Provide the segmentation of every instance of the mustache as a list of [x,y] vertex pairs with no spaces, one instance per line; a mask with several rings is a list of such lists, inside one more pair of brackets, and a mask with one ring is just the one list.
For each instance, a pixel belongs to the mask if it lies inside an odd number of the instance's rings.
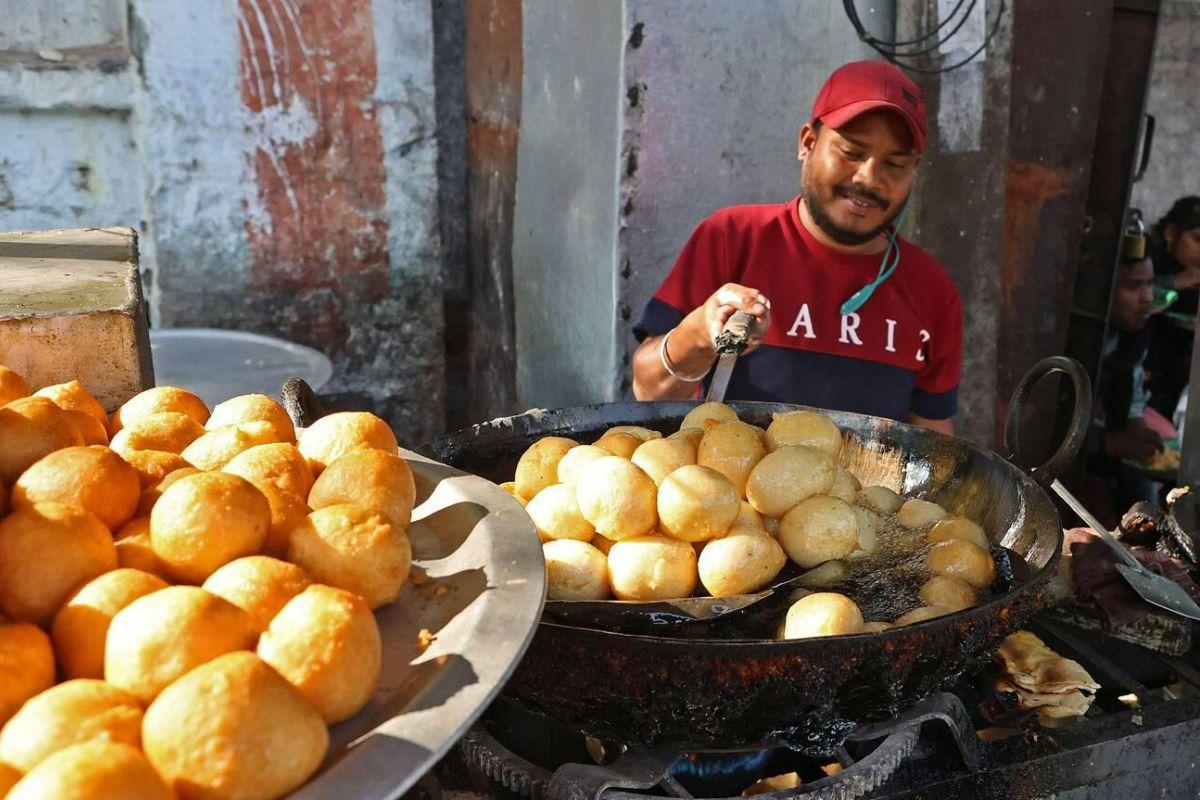
[[870,191],[851,184],[839,184],[834,186],[833,191],[835,195],[844,198],[857,198],[874,204],[885,210],[889,209],[890,204],[886,199]]

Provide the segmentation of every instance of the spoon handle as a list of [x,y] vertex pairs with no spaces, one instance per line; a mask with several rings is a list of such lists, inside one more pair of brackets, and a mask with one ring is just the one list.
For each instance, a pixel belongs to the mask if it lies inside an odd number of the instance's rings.
[[1055,479],[1050,486],[1054,492],[1067,503],[1078,516],[1093,529],[1102,540],[1111,548],[1132,568],[1141,572],[1145,568],[1128,551],[1087,509],[1059,480]]

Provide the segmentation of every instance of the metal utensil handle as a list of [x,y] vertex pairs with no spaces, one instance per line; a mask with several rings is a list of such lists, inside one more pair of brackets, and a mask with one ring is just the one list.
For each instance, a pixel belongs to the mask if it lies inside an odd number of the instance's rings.
[[1139,571],[1145,570],[1141,563],[1134,557],[1127,550],[1085,507],[1061,482],[1056,479],[1051,483],[1050,487],[1062,500],[1066,502],[1079,517],[1092,528],[1095,533],[1131,567]]
[[[1092,408],[1092,389],[1089,377],[1082,364],[1075,360],[1064,356],[1051,356],[1039,362],[1025,374],[1012,396],[1004,435],[1004,443],[1012,460],[1024,469],[1042,486],[1050,486],[1076,457],[1088,431]],[[1071,379],[1074,392],[1074,404],[1070,426],[1066,435],[1056,451],[1044,464],[1031,468],[1025,468],[1020,462],[1020,422],[1021,414],[1034,388],[1043,378],[1056,373],[1064,373]]]
[[749,340],[755,329],[757,322],[757,317],[743,311],[736,311],[726,323],[722,331],[717,337],[715,343],[718,353],[740,353],[745,350]]

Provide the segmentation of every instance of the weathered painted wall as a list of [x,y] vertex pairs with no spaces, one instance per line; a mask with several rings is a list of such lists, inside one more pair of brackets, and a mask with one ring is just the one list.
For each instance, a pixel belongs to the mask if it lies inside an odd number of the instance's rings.
[[1147,112],[1156,116],[1157,124],[1151,160],[1143,179],[1133,186],[1131,204],[1142,209],[1147,222],[1152,224],[1168,211],[1172,203],[1181,196],[1200,194],[1200,46],[1200,0],[1165,0],[1162,6]]
[[80,0],[65,17],[41,14],[37,0],[17,0],[18,12],[0,20],[0,85],[0,229],[124,223],[139,227],[153,320],[160,325],[228,327],[278,335],[319,348],[334,359],[337,402],[373,407],[392,421],[407,442],[415,444],[441,429],[443,416],[442,269],[439,253],[432,31],[430,0],[227,0],[211,3],[161,0]]

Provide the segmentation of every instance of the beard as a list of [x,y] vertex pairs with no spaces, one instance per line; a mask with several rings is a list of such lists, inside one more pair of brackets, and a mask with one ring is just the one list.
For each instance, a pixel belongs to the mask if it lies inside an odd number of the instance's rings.
[[[801,172],[801,182],[802,198],[815,224],[834,241],[842,245],[853,246],[864,244],[873,240],[887,229],[897,217],[903,207],[903,203],[898,204],[885,218],[879,226],[864,232],[857,231],[840,226],[832,219],[820,194],[805,164]],[[875,204],[888,212],[890,205],[887,200],[872,192],[860,188],[852,184],[835,184],[832,191],[836,198],[849,198],[856,197]]]

